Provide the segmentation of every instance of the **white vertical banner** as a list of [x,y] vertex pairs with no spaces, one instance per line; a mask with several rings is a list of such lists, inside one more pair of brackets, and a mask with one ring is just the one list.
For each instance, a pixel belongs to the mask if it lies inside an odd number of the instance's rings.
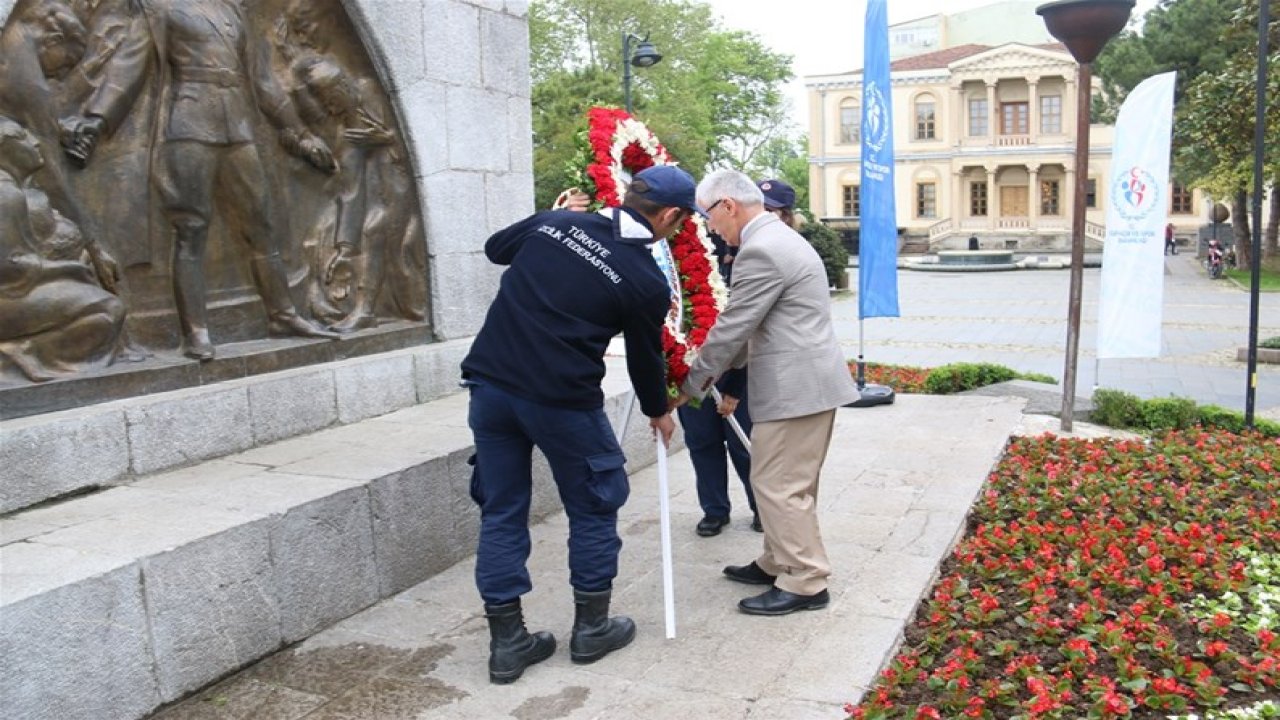
[[1097,355],[1098,359],[1155,357],[1160,356],[1164,273],[1164,228],[1167,221],[1170,182],[1169,171],[1175,73],[1168,72],[1145,79],[1125,99],[1116,122],[1111,166],[1112,176],[1107,196],[1106,227],[1099,304]]

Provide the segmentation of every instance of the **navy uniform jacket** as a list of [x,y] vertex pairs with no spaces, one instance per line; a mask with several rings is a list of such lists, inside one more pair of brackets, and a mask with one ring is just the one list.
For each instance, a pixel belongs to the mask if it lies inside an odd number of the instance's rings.
[[486,255],[493,263],[510,266],[502,275],[499,291],[462,367],[464,378],[484,379],[519,397],[557,407],[588,410],[603,407],[604,353],[612,337],[625,333],[628,370],[642,410],[650,418],[667,414],[665,364],[662,348],[662,325],[671,303],[671,292],[647,245],[653,242],[652,229],[642,217],[626,209],[586,213],[562,210],[541,212],[492,235],[485,244]]

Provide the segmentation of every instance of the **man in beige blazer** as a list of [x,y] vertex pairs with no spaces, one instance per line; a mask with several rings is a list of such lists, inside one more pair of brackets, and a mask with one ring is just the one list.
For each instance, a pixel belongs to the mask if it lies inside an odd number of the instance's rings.
[[836,409],[860,397],[834,334],[826,274],[820,257],[806,240],[764,208],[761,190],[747,176],[732,170],[711,172],[697,187],[697,197],[711,227],[730,245],[739,247],[727,305],[693,363],[677,404],[706,394],[718,376],[731,367],[751,366],[748,383],[753,425],[751,482],[764,529],[763,553],[748,565],[725,567],[724,574],[734,581],[772,586],[767,592],[740,601],[739,608],[748,614],[773,615],[824,608],[830,601],[826,581],[831,572],[816,517],[819,474],[830,442]]

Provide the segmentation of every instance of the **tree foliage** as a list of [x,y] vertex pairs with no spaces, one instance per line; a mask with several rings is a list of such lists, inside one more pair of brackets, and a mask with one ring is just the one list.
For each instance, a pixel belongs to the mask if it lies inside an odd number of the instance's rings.
[[757,179],[779,179],[791,185],[796,192],[795,208],[806,213],[809,206],[809,164],[806,152],[808,141],[804,135],[795,136],[779,135],[766,141],[743,167],[743,171]]
[[1174,101],[1181,101],[1189,85],[1202,74],[1217,72],[1225,66],[1228,57],[1249,44],[1239,38],[1233,38],[1231,43],[1224,43],[1219,33],[1230,24],[1233,13],[1243,4],[1241,0],[1164,0],[1143,17],[1141,33],[1130,28],[1108,44],[1095,62],[1095,71],[1102,80],[1105,94],[1099,113],[1104,121],[1113,122],[1120,105],[1131,90],[1149,76],[1168,71],[1178,71]]
[[583,128],[585,109],[598,104],[623,106],[623,32],[649,36],[664,59],[649,68],[632,68],[633,113],[653,130],[674,158],[697,176],[710,167],[747,167],[763,145],[786,132],[785,108],[780,86],[792,77],[790,56],[771,51],[754,34],[722,28],[707,4],[683,0],[534,0],[529,7],[536,190],[538,206],[546,206],[564,186],[566,163],[571,162],[577,148],[576,133]]
[[[1112,119],[1127,93],[1146,77],[1160,72],[1178,71],[1173,144],[1173,175],[1185,185],[1199,187],[1232,206],[1233,228],[1241,260],[1248,261],[1249,216],[1246,211],[1248,193],[1252,191],[1255,123],[1255,89],[1257,66],[1257,31],[1260,9],[1259,0],[1165,0],[1145,16],[1141,34],[1130,31],[1108,45],[1096,63],[1108,95],[1102,117]],[[1271,12],[1264,140],[1265,184],[1280,188],[1280,13]],[[1266,254],[1277,257],[1278,203],[1272,202],[1272,219],[1267,228]]]

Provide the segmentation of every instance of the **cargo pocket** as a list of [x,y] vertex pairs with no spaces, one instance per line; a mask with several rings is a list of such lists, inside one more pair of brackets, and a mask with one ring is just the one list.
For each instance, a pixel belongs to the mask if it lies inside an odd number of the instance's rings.
[[467,460],[467,464],[472,467],[469,488],[469,494],[473,501],[479,506],[484,506],[484,498],[480,483],[480,472],[477,461],[477,456],[473,453]]
[[593,507],[603,512],[615,512],[625,503],[629,495],[629,482],[624,468],[625,456],[621,451],[587,457],[591,474],[586,484],[591,496]]

